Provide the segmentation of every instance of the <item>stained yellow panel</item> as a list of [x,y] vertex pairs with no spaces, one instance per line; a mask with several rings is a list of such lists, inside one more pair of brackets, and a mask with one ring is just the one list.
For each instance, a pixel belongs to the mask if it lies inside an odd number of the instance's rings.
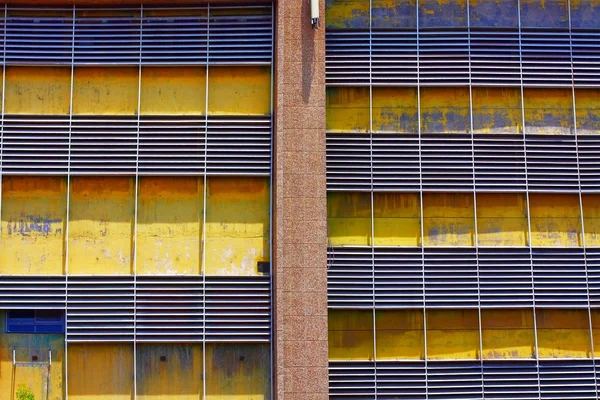
[[71,184],[69,230],[69,274],[88,274],[127,275],[132,273],[132,237],[134,213],[134,179],[127,177],[72,177]]
[[546,194],[530,193],[530,206],[531,236],[532,246],[549,247],[572,247],[581,245],[581,227],[579,201],[578,195],[566,194]]
[[505,0],[501,1],[493,0],[469,0],[470,24],[473,27],[494,27],[517,28],[519,23],[518,18],[519,0]]
[[423,202],[424,246],[474,246],[474,201],[472,194],[460,193],[423,193]]
[[582,194],[583,217],[584,221],[585,243],[585,247],[600,246],[600,195],[594,194]]
[[62,67],[11,67],[6,67],[6,87],[5,114],[33,114],[56,115],[68,115],[70,107],[71,68]]
[[257,275],[257,261],[269,261],[269,183],[267,178],[214,178],[208,178],[206,222],[206,274],[213,275]]
[[94,343],[78,344],[69,344],[67,353],[68,363],[68,396],[70,400],[134,400],[133,344],[102,344]]
[[407,133],[418,134],[417,98],[417,88],[401,88],[403,87],[391,88],[375,87],[372,89],[373,101],[373,132],[400,133]]
[[328,132],[339,133],[363,133],[368,132],[370,127],[369,94],[369,89],[362,87],[358,88],[352,87],[328,87],[326,90],[326,128]]
[[383,28],[384,29],[399,29],[416,28],[416,0],[371,0],[372,9],[371,13],[372,23],[372,27],[375,29]]
[[[330,245],[334,246],[353,245],[371,245],[371,199],[369,193],[355,192],[357,193],[343,192],[327,192],[328,214],[328,238]],[[381,231],[383,237],[386,233],[382,226]]]
[[[137,366],[137,399],[144,400],[196,400],[201,399],[203,394],[202,373],[203,362],[202,357],[202,344],[148,344],[138,343],[136,348],[137,354],[136,360]],[[161,357],[166,358],[161,361]]]
[[[420,225],[420,207],[418,194],[412,193],[374,193],[374,231],[375,235],[374,242],[375,246],[419,246],[421,230]],[[343,229],[343,224],[339,229]]]
[[480,246],[526,246],[528,233],[527,216],[527,204],[525,195],[516,193],[477,193],[477,218],[478,240]]
[[4,176],[2,188],[2,233],[0,243],[0,274],[33,275],[55,275],[64,273],[64,240],[66,217],[66,178],[60,177],[46,177]]
[[571,13],[570,17],[571,21],[572,28],[595,29],[597,23],[600,19],[600,0],[570,0]]
[[534,357],[535,345],[535,336],[533,314],[532,310],[501,309],[503,310],[482,310],[481,313],[483,359],[501,359],[530,358]]
[[271,375],[269,344],[221,344],[211,343],[206,345],[206,400],[262,400],[270,398]]
[[208,112],[212,115],[269,115],[271,111],[271,71],[269,67],[255,67],[241,66],[239,67],[213,67],[209,68],[208,97]]
[[[5,317],[4,313],[0,312],[0,363],[0,400],[18,400],[16,393],[19,387],[23,387],[34,395],[35,399],[52,400],[64,400],[63,391],[64,335],[48,334],[10,334],[4,333],[4,326]],[[37,366],[20,366],[13,368],[12,352],[15,348],[17,362],[31,362],[33,356],[37,355],[39,362],[46,362],[48,358],[48,349],[52,350],[52,369],[51,374],[47,374],[47,368],[41,368]]]
[[479,359],[479,331],[478,314],[477,310],[459,310],[441,309],[439,310],[427,310],[426,316],[427,322],[427,354],[429,359]]
[[422,310],[376,310],[376,352],[378,360],[389,360],[424,359],[424,319]]
[[539,358],[582,358],[591,357],[591,350],[589,324],[588,310],[549,309],[538,309],[536,313]]
[[594,357],[596,358],[600,356],[600,309],[591,309],[590,311],[593,339]]
[[136,269],[138,274],[201,274],[201,248],[203,209],[203,180],[196,177],[141,177],[139,181],[139,191],[137,241],[137,265]]
[[473,103],[473,129],[475,134],[522,134],[521,96],[519,88],[480,88],[476,87],[472,89]]
[[547,28],[567,28],[569,25],[569,13],[568,8],[569,0],[520,0],[521,12],[521,25],[524,27]]
[[73,114],[120,115],[136,115],[138,106],[138,88],[139,80],[137,67],[122,67],[86,68],[76,68],[74,72],[73,103]]
[[419,3],[419,23],[420,27],[428,28],[435,27],[463,27],[467,26],[467,5],[465,0],[421,0]]
[[328,316],[328,328],[329,360],[373,360],[374,356],[373,312],[370,310],[348,310],[330,309]]
[[370,0],[326,0],[326,10],[325,21],[327,29],[364,29],[369,27],[370,7]]
[[524,90],[524,105],[525,133],[530,134],[574,134],[573,102],[572,93],[571,89],[550,89],[528,88]]
[[440,88],[425,87],[421,89],[421,123],[422,133],[470,133],[470,119],[469,115],[470,101],[470,97],[468,88],[454,88],[450,87]]
[[202,67],[143,67],[142,72],[141,101],[141,114],[158,115],[202,115],[206,113],[206,69]]
[[[577,119],[577,134],[600,134],[600,89],[576,89],[575,92],[576,119]],[[598,12],[600,15],[600,5],[598,8]]]

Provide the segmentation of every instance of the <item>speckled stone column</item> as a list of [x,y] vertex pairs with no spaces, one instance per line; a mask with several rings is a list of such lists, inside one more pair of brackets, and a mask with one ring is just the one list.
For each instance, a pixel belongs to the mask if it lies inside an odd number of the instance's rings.
[[324,22],[325,0],[321,0],[321,25],[316,31],[310,25],[310,0],[279,0],[276,5],[275,119],[274,236],[275,356],[274,375],[274,395],[279,400],[308,400],[328,398],[327,285],[326,254],[327,238],[325,135],[325,33]]

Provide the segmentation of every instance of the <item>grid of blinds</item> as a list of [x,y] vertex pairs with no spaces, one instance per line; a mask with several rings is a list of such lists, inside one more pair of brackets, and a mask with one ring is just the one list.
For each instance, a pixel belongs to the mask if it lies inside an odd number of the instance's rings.
[[[2,170],[4,174],[29,175],[65,175],[68,171],[73,175],[99,174],[118,175],[212,175],[269,176],[272,122],[270,116],[233,115],[217,116],[120,116],[76,115],[68,116],[2,114],[1,138]],[[273,24],[271,7],[244,7],[244,14],[235,8],[219,7],[184,9],[155,9],[151,8],[110,10],[113,15],[83,8],[46,10],[7,8],[0,20],[2,46],[0,61],[5,66],[71,66],[79,68],[91,67],[126,66],[270,66],[272,58]]]
[[28,309],[66,309],[66,340],[70,342],[116,342],[120,341],[155,342],[268,342],[270,338],[271,311],[270,304],[270,280],[268,276],[248,277],[231,277],[209,276],[185,276],[136,276],[134,285],[134,276],[69,276],[68,280],[63,276],[1,276],[0,281],[0,308],[5,310]]

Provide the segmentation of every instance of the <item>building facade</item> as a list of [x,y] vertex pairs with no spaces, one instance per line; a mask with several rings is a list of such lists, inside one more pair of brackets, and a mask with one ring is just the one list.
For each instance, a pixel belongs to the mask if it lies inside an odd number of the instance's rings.
[[595,348],[600,347],[599,268],[600,242],[600,5],[594,0],[321,0],[319,25],[312,27],[310,1],[8,0],[1,19],[2,101],[0,128],[0,399],[239,399],[599,399]]

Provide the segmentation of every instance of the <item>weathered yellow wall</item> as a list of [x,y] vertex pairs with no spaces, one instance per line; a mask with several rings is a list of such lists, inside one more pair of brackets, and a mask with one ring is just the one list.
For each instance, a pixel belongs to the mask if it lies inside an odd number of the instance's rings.
[[480,246],[523,246],[527,245],[528,228],[527,221],[527,206],[526,199],[524,194],[511,193],[477,193],[477,218],[478,240]]
[[479,358],[479,331],[478,314],[477,310],[452,310],[448,309],[438,310],[431,309],[426,311],[427,327],[427,354],[429,359],[474,359]]
[[600,356],[600,309],[591,309],[590,313],[591,319],[592,331],[593,339],[594,357],[597,358]]
[[391,29],[398,28],[403,29],[416,27],[416,0],[405,0],[401,1],[395,0],[371,0],[372,9],[371,16],[373,28],[380,28]]
[[600,195],[596,194],[582,194],[582,201],[584,226],[585,240],[585,246],[600,246]]
[[581,227],[579,201],[578,195],[566,194],[546,194],[530,193],[530,214],[532,242],[532,246],[550,247],[581,246]]
[[[202,344],[148,344],[138,343],[136,360],[137,366],[137,399],[142,400],[196,400],[201,399],[203,394],[202,373],[203,362],[202,357]],[[160,361],[161,356],[165,356],[167,361]]]
[[472,89],[473,107],[473,129],[475,134],[518,134],[522,132],[521,98],[520,89],[516,88],[482,88],[476,87]]
[[214,115],[270,115],[271,82],[270,67],[245,67],[213,67],[209,68],[208,95],[208,113]]
[[[420,211],[419,198],[418,194],[410,193],[374,193],[374,244],[377,246],[416,246],[420,245]],[[345,228],[345,225],[340,225],[339,230]]]
[[540,309],[536,311],[539,358],[580,358],[591,357],[591,351],[588,310],[550,309]]
[[69,274],[93,274],[126,275],[132,273],[132,239],[134,212],[134,179],[127,177],[72,177],[71,182],[69,229]]
[[206,113],[206,67],[198,67],[143,67],[142,72],[141,97],[140,114],[161,115],[202,115]]
[[419,0],[419,21],[420,27],[463,27],[467,26],[467,15],[466,0]]
[[138,89],[139,79],[137,67],[123,67],[95,68],[83,67],[74,69],[73,106],[73,114],[113,115],[136,115],[138,106]]
[[423,193],[423,202],[424,246],[474,246],[474,201],[472,194],[456,193]]
[[326,131],[336,133],[364,133],[369,131],[370,125],[369,94],[369,89],[362,87],[328,87],[326,90]]
[[494,310],[489,310],[483,309],[481,313],[483,359],[500,359],[533,358],[535,349],[535,336],[533,314],[532,310],[512,310],[508,309]]
[[327,29],[364,29],[369,27],[369,10],[370,2],[367,0],[326,0],[326,10],[325,21]]
[[[64,398],[63,383],[64,336],[55,334],[11,334],[5,333],[5,313],[0,311],[0,400],[15,400],[16,389],[23,385],[33,393],[36,399],[51,400],[60,400]],[[13,369],[12,360],[12,349],[17,349],[17,362],[31,362],[34,355],[38,357],[38,362],[46,362],[48,358],[48,349],[52,350],[52,364],[48,369],[48,366],[18,366]]]
[[574,28],[595,28],[598,20],[600,20],[600,0],[570,0],[571,12],[571,23]]
[[2,233],[0,243],[0,274],[21,274],[58,275],[64,273],[64,239],[66,219],[66,178],[60,177],[28,177],[4,176],[2,187]]
[[441,88],[423,87],[421,90],[421,123],[422,133],[469,133],[470,129],[470,120],[469,115],[470,101],[469,90],[466,88]]
[[353,245],[371,245],[371,201],[369,193],[327,192],[328,213],[328,237],[330,245],[334,246]]
[[196,177],[140,177],[139,185],[137,243],[137,274],[198,274],[202,273],[201,262],[201,246],[204,196],[203,191],[203,180]]
[[133,344],[98,344],[94,343],[84,344],[76,344],[70,343],[68,347],[68,394],[70,400],[129,400],[134,398],[134,391]]
[[539,28],[546,27],[558,27],[567,28],[569,24],[568,9],[568,1],[560,0],[521,0],[521,22],[523,27],[535,27]]
[[13,67],[6,67],[6,90],[5,113],[10,114],[43,114],[68,115],[70,106],[71,69],[63,67]]
[[[576,119],[577,119],[577,134],[600,134],[600,89],[576,89],[575,92]],[[600,6],[599,9],[600,14]]]
[[373,132],[400,133],[407,133],[418,134],[417,96],[417,88],[392,88],[374,87],[372,90],[373,101]]
[[469,0],[470,12],[470,20],[471,26],[482,27],[509,27],[516,28],[518,25],[518,5],[517,1],[502,1],[502,2],[495,0]]
[[346,310],[330,309],[328,312],[328,328],[329,360],[373,360],[374,356],[373,312],[370,310]]
[[574,134],[573,103],[572,93],[571,89],[527,88],[524,91],[524,104],[525,132],[529,134]]
[[379,360],[391,360],[398,359],[402,360],[411,359],[424,359],[424,320],[422,310],[376,310],[376,358]]
[[270,368],[270,353],[268,344],[210,344],[206,345],[206,400],[268,400],[270,396],[271,375]]
[[257,275],[257,261],[269,261],[269,183],[267,178],[222,178],[212,177],[208,179],[206,222],[206,274],[213,275]]

